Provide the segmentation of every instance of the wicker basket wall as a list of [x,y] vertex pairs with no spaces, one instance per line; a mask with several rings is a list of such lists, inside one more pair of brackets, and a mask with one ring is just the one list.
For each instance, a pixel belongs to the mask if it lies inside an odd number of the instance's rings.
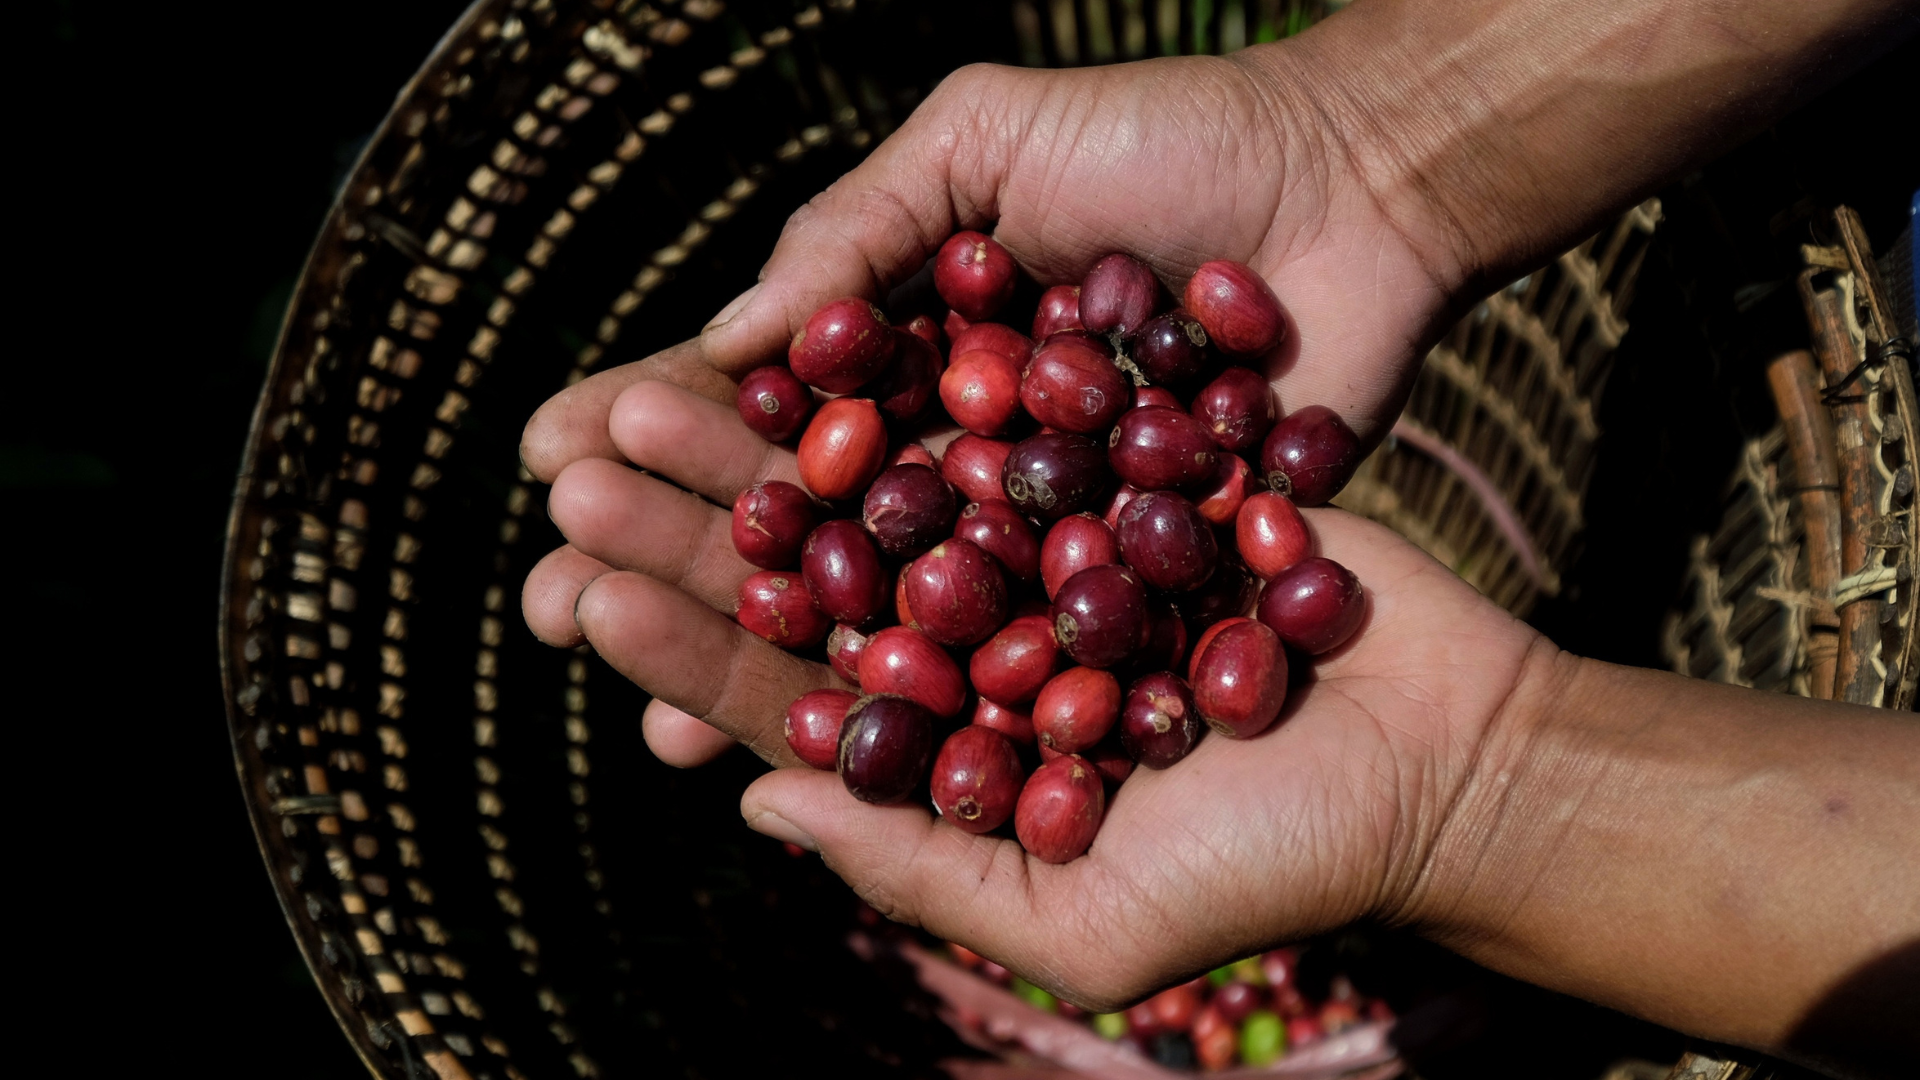
[[[662,767],[643,749],[636,720],[645,698],[587,652],[559,653],[534,643],[517,614],[520,581],[558,539],[515,452],[525,417],[561,385],[681,340],[750,281],[788,213],[882,139],[946,71],[970,60],[1064,64],[1236,46],[1297,30],[1323,11],[1298,2],[1049,4],[743,0],[479,0],[451,31],[400,97],[344,187],[298,285],[257,412],[231,520],[222,634],[233,748],[263,855],[295,935],[333,1012],[370,1070],[383,1077],[493,1078],[767,1072],[804,1059],[844,1075],[923,1074],[960,1047],[905,986],[860,964],[837,939],[848,896],[813,860],[795,860],[739,825],[736,797],[755,765],[732,759],[692,775]],[[1433,355],[1400,439],[1371,463],[1347,502],[1413,535],[1511,608],[1551,590],[1575,532],[1594,439],[1592,411],[1655,209],[1649,207],[1480,307]]]

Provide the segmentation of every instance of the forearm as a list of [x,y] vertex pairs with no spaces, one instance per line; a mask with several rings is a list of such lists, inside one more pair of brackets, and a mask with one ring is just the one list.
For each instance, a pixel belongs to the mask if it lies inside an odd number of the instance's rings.
[[1496,969],[1712,1039],[1789,1052],[1805,1017],[1851,975],[1920,940],[1920,723],[1911,716],[1759,692],[1560,656],[1539,660],[1502,715],[1427,864],[1414,916],[1441,940]]
[[1797,103],[1824,89],[1920,27],[1920,6],[1898,0],[1531,0],[1364,0],[1305,36],[1261,56],[1280,79],[1301,85],[1386,210],[1421,247],[1452,263],[1463,288],[1522,271],[1592,230],[1599,221],[1763,127]]

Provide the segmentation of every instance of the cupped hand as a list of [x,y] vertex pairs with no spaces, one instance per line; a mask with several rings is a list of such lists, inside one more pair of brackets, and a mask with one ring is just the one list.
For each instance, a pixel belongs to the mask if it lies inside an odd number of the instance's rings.
[[[836,776],[802,767],[774,771],[745,792],[742,811],[754,829],[815,849],[879,911],[976,949],[1075,1001],[1106,1008],[1240,954],[1367,916],[1417,922],[1446,901],[1427,894],[1426,863],[1501,711],[1535,654],[1553,648],[1409,543],[1380,526],[1329,508],[1307,512],[1321,551],[1354,569],[1369,590],[1369,613],[1354,641],[1316,662],[1273,730],[1245,742],[1208,735],[1188,758],[1166,771],[1137,770],[1113,797],[1106,821],[1087,856],[1058,867],[1031,860],[1014,840],[965,834],[918,806],[875,807],[853,800]],[[836,683],[831,671],[749,635],[728,617],[739,582],[756,570],[731,550],[726,502],[751,482],[795,476],[793,455],[750,434],[731,408],[667,383],[648,380],[625,390],[611,411],[614,446],[651,475],[599,458],[575,462],[557,478],[549,508],[570,544],[541,565],[529,581],[526,611],[537,632],[553,640],[587,640],[609,663],[657,697],[647,717],[649,742],[668,761],[693,764],[736,738],[776,765],[795,764],[782,738],[785,705],[806,690]]]

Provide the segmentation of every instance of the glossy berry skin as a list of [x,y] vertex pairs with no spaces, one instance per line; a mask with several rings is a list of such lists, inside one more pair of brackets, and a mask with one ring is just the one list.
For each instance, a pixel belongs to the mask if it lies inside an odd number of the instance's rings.
[[1346,642],[1358,628],[1365,614],[1364,591],[1357,577],[1340,563],[1321,557],[1309,557],[1285,569],[1270,580],[1261,596],[1257,617],[1289,645],[1313,656],[1327,652]]
[[1013,362],[1016,368],[1023,369],[1033,353],[1034,341],[1013,327],[994,322],[979,322],[968,326],[951,338],[950,357],[957,360],[976,350],[995,352]]
[[774,644],[791,649],[805,648],[823,641],[833,621],[817,607],[801,576],[790,571],[762,571],[749,576],[741,583],[736,619],[745,629]]
[[1135,498],[1121,511],[1115,531],[1124,561],[1150,586],[1168,592],[1186,592],[1200,587],[1212,576],[1219,561],[1218,547],[1210,525],[1187,498],[1170,491],[1152,491]]
[[1126,348],[1136,367],[1152,384],[1168,386],[1190,386],[1216,363],[1215,355],[1209,347],[1209,337],[1198,319],[1184,309],[1178,308],[1148,320],[1126,341]]
[[953,364],[939,380],[939,393],[942,403],[953,420],[972,434],[983,436],[998,436],[1013,427],[1021,412],[1020,392],[1022,380],[1022,366],[998,352],[984,348],[956,356]]
[[1042,687],[1034,703],[1032,718],[1040,745],[1060,753],[1079,753],[1089,750],[1104,738],[1118,719],[1122,696],[1118,681],[1111,673],[1097,668],[1072,667],[1055,676]]
[[896,617],[900,625],[919,631],[920,626],[912,611],[907,599],[905,567],[901,567],[899,572],[894,575],[894,600]]
[[922,705],[903,697],[881,694],[861,698],[850,707],[842,727],[836,762],[837,771],[849,792],[862,801],[881,804],[901,802],[908,798],[925,778],[933,749],[933,715]]
[[966,540],[955,538],[942,542],[910,564],[905,571],[907,601],[923,632],[931,639],[944,645],[965,646],[985,640],[1007,621],[1008,598],[1005,580],[996,562],[979,547]]
[[1243,981],[1233,980],[1220,987],[1214,994],[1209,1004],[1220,1012],[1222,1018],[1233,1024],[1237,1024],[1262,1005],[1262,996],[1256,987]]
[[1217,463],[1214,474],[1196,493],[1196,509],[1210,524],[1221,527],[1232,526],[1236,521],[1246,501],[1259,490],[1250,467],[1239,455],[1222,454]]
[[972,322],[988,319],[998,312],[1012,295],[1016,282],[1016,264],[1010,253],[1000,244],[982,233],[968,230],[956,233],[943,244],[933,261],[934,288],[950,308]]
[[1226,618],[1243,616],[1253,606],[1261,583],[1232,552],[1222,552],[1215,574],[1200,588],[1179,596],[1176,601],[1192,633],[1199,634]]
[[1001,480],[1006,499],[1020,511],[1044,521],[1054,521],[1093,506],[1113,480],[1104,446],[1083,436],[1055,432],[1036,435],[1017,443],[1002,465]]
[[1032,337],[1035,342],[1042,342],[1055,333],[1075,329],[1085,329],[1079,314],[1080,285],[1062,285],[1052,287],[1043,292],[1038,305],[1032,327]]
[[965,704],[967,689],[960,669],[947,652],[920,632],[907,627],[889,627],[874,634],[869,638],[861,660],[859,681],[864,692],[892,694],[910,698],[942,717],[958,716]]
[[1056,640],[1065,654],[1076,662],[1089,667],[1104,668],[1124,661],[1147,642],[1151,629],[1151,617],[1144,586],[1136,573],[1122,566],[1104,565],[1081,570],[1062,585],[1052,607]]
[[883,313],[868,301],[854,296],[832,301],[814,312],[789,344],[789,363],[795,376],[808,385],[836,394],[848,394],[878,376],[892,359],[896,339]]
[[1189,687],[1176,675],[1164,671],[1146,675],[1135,681],[1128,691],[1119,720],[1119,737],[1126,752],[1135,762],[1152,769],[1165,769],[1184,758],[1196,744],[1201,734],[1200,720]]
[[1117,524],[1119,514],[1130,501],[1143,492],[1129,483],[1122,482],[1111,494],[1101,515],[1103,521],[1111,528]]
[[749,372],[741,382],[736,401],[739,413],[745,425],[769,442],[780,443],[789,440],[803,428],[814,406],[812,391],[785,366],[768,366]]
[[860,494],[881,470],[888,455],[886,426],[875,404],[868,399],[842,397],[825,402],[801,438],[796,458],[801,480],[811,492],[822,499],[837,500]]
[[904,464],[916,464],[938,469],[938,462],[925,446],[916,442],[906,442],[895,447],[885,462],[886,467]]
[[1161,287],[1152,270],[1143,262],[1123,253],[1112,253],[1098,261],[1082,281],[1077,312],[1085,328],[1098,334],[1130,333],[1145,323],[1163,303]]
[[945,819],[965,832],[979,834],[993,831],[1012,816],[1026,777],[1014,744],[996,731],[975,724],[960,728],[947,738],[935,759],[931,775],[931,793],[935,804]]
[[858,396],[873,400],[884,415],[898,423],[910,423],[923,415],[936,397],[945,366],[937,349],[919,337],[901,329],[894,329],[896,343],[892,362],[878,377],[856,390]]
[[1077,755],[1068,755],[1041,765],[1027,780],[1015,808],[1015,833],[1026,851],[1042,861],[1056,864],[1068,862],[1085,852],[1096,835],[1105,812],[1105,794],[1101,776],[1090,762]]
[[817,769],[830,770],[836,767],[841,729],[848,710],[859,696],[849,691],[828,688],[812,691],[791,702],[786,712],[785,734],[788,745],[803,762]]
[[1134,388],[1133,407],[1137,408],[1150,405],[1159,405],[1184,410],[1184,406],[1179,397],[1163,386],[1147,385]]
[[856,627],[839,622],[828,635],[826,646],[830,667],[841,678],[856,685],[860,684],[859,666],[869,638]]
[[870,536],[854,521],[839,518],[822,524],[809,535],[801,555],[802,576],[819,609],[834,621],[856,625],[869,621],[885,609],[889,576]]
[[945,342],[945,337],[939,323],[929,315],[921,314],[915,316],[900,328],[905,331],[912,334],[938,350],[942,349]]
[[1285,650],[1278,635],[1260,622],[1247,621],[1222,628],[1196,657],[1191,685],[1195,704],[1203,720],[1216,731],[1229,738],[1249,738],[1267,729],[1275,721],[1286,698],[1288,670]]
[[951,533],[958,513],[958,503],[950,486],[932,467],[916,464],[901,464],[886,469],[877,476],[868,490],[863,505],[863,525],[885,553],[896,558],[911,558],[928,550]]
[[1132,390],[1124,374],[1113,362],[1110,349],[1099,339],[1072,332],[1051,336],[1039,346],[1023,374],[1019,400],[1029,415],[1042,424],[1057,430],[1077,434],[1104,433],[1130,404]]
[[984,697],[979,697],[972,721],[974,725],[990,728],[998,732],[1020,746],[1031,747],[1036,745],[1036,735],[1030,715],[1017,710],[999,705]]
[[1183,305],[1201,322],[1215,348],[1233,359],[1253,359],[1263,356],[1281,344],[1286,336],[1286,322],[1277,298],[1262,277],[1245,265],[1227,260],[1217,260],[1200,265],[1186,287]]
[[1109,436],[1109,460],[1114,472],[1124,481],[1144,491],[1193,487],[1207,482],[1216,470],[1220,453],[1212,438],[1196,419],[1179,409],[1156,405],[1136,407],[1121,415]]
[[1009,441],[986,438],[968,433],[961,435],[948,445],[939,465],[941,475],[959,491],[963,497],[972,502],[1007,499],[1001,480],[1004,465],[1015,444]]
[[815,520],[813,501],[797,486],[781,481],[765,481],[745,489],[734,503],[730,534],[736,551],[748,562],[768,570],[790,569],[798,564],[801,547]]
[[1291,497],[1298,506],[1317,506],[1325,504],[1343,489],[1363,460],[1358,437],[1339,415],[1325,406],[1308,406],[1284,418],[1273,429],[1262,447],[1261,462],[1272,490]]
[[1046,615],[1015,618],[974,652],[969,661],[969,678],[974,689],[984,698],[1006,706],[1017,706],[1032,701],[1058,668],[1059,650],[1053,635],[1052,620]]
[[1040,571],[1048,599],[1053,600],[1066,580],[1090,566],[1118,564],[1121,560],[1118,541],[1113,531],[1105,522],[1091,514],[1083,512],[1060,520],[1049,529],[1040,549]]
[[1187,677],[1190,683],[1197,673],[1199,657],[1215,637],[1229,627],[1236,624],[1257,621],[1247,616],[1236,616],[1223,619],[1204,630],[1197,638],[1189,655],[1187,669]]
[[993,557],[1007,575],[1017,580],[1030,581],[1038,575],[1041,561],[1040,542],[1026,519],[1002,499],[996,498],[982,502],[969,503],[962,511],[953,532],[955,536],[973,543]]
[[1291,499],[1284,495],[1272,491],[1255,494],[1246,500],[1235,522],[1236,546],[1250,569],[1261,578],[1269,579],[1312,555],[1313,543],[1304,519]]
[[1182,1033],[1189,1031],[1202,1005],[1199,995],[1190,984],[1180,984],[1154,995],[1146,1003],[1153,1012],[1162,1030]]
[[1191,408],[1192,415],[1224,451],[1238,453],[1259,446],[1276,423],[1277,413],[1273,389],[1265,376],[1246,367],[1228,367],[1195,394]]

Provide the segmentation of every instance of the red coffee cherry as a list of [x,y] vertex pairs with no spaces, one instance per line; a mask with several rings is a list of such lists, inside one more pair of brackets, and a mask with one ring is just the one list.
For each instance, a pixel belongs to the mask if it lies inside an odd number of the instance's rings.
[[950,356],[957,359],[977,350],[989,351],[1004,356],[1018,368],[1023,370],[1033,351],[1034,342],[1019,331],[1002,323],[980,322],[968,326],[951,338]]
[[931,795],[942,816],[964,832],[979,834],[993,831],[1012,816],[1026,777],[1016,748],[1006,737],[986,727],[971,725],[959,729],[947,738],[935,760],[931,777]]
[[905,801],[925,778],[933,747],[933,715],[921,705],[906,698],[887,695],[869,695],[852,704],[843,723],[835,766],[848,791],[862,801],[881,804]]
[[967,504],[962,511],[953,535],[976,544],[994,558],[1008,575],[1017,580],[1030,581],[1039,573],[1041,560],[1040,543],[1026,519],[1001,498]]
[[1119,719],[1119,735],[1126,752],[1135,762],[1153,769],[1165,769],[1184,758],[1198,741],[1201,731],[1199,716],[1188,684],[1170,672],[1163,671],[1146,675],[1135,681],[1129,690]]
[[894,577],[894,601],[897,621],[904,626],[920,632],[921,628],[912,612],[906,596],[906,580],[905,567],[901,567]]
[[1052,619],[1043,615],[1015,618],[974,652],[969,662],[969,674],[972,685],[981,697],[1008,706],[1020,705],[1032,700],[1053,676],[1058,665],[1059,649],[1054,637]]
[[937,349],[920,338],[903,330],[891,331],[896,337],[893,361],[879,376],[858,389],[857,395],[874,401],[883,414],[902,424],[911,423],[925,413],[937,394],[945,366]]
[[999,705],[984,697],[978,697],[972,721],[974,725],[990,728],[998,732],[1020,746],[1033,747],[1036,743],[1036,736],[1030,716],[1017,710]]
[[1190,682],[1197,673],[1199,657],[1218,634],[1230,626],[1239,623],[1257,621],[1249,617],[1241,616],[1234,616],[1218,621],[1200,633],[1189,655],[1187,670],[1187,677]]
[[1308,406],[1286,417],[1275,426],[1263,445],[1261,460],[1271,489],[1292,499],[1299,506],[1320,506],[1333,499],[1352,477],[1362,460],[1359,438],[1338,414],[1324,406]]
[[1248,497],[1235,522],[1236,546],[1252,571],[1263,579],[1269,579],[1312,555],[1312,541],[1304,519],[1290,498],[1276,492],[1262,492]]
[[1209,1006],[1201,1010],[1196,1016],[1191,1035],[1195,1056],[1202,1069],[1209,1071],[1221,1071],[1232,1066],[1237,1056],[1238,1038],[1235,1025],[1224,1020],[1218,1011]]
[[1036,312],[1032,328],[1032,339],[1037,342],[1042,342],[1055,333],[1075,329],[1085,329],[1079,315],[1080,285],[1062,285],[1047,289],[1041,296]]
[[942,330],[950,343],[956,341],[960,333],[969,327],[970,321],[964,318],[959,312],[949,310],[942,321]]
[[1284,342],[1287,325],[1278,300],[1263,278],[1246,265],[1226,260],[1215,260],[1199,267],[1185,289],[1184,305],[1203,324],[1214,347],[1231,358],[1251,359],[1263,356]]
[[1340,563],[1321,557],[1310,557],[1278,572],[1262,593],[1258,618],[1288,644],[1313,656],[1327,652],[1346,642],[1357,629],[1365,613],[1364,592],[1357,577]]
[[1200,587],[1214,573],[1219,560],[1218,547],[1211,527],[1187,498],[1170,491],[1151,491],[1132,500],[1120,513],[1115,531],[1124,561],[1151,587],[1170,592],[1186,592]]
[[1100,774],[1084,757],[1069,755],[1041,765],[1027,780],[1015,808],[1015,832],[1025,850],[1045,863],[1065,863],[1079,856],[1090,846],[1104,816],[1105,794]]
[[940,463],[940,474],[967,499],[974,502],[1006,499],[1001,480],[1003,467],[1015,444],[1011,442],[986,438],[971,434],[963,434],[948,445]]
[[731,537],[737,552],[750,563],[768,570],[790,569],[797,564],[802,544],[814,524],[814,504],[798,486],[781,481],[765,481],[743,490],[734,503],[731,526]]
[[1143,492],[1129,483],[1122,482],[1113,492],[1101,514],[1102,520],[1111,528],[1117,524],[1119,514],[1130,501]]
[[902,464],[883,470],[868,489],[863,505],[863,524],[886,554],[898,558],[911,558],[928,550],[951,533],[957,516],[958,505],[951,488],[933,467],[916,464]]
[[922,444],[915,442],[908,442],[896,446],[884,463],[888,468],[902,464],[916,464],[938,469],[939,465],[933,454]]
[[1078,306],[1079,315],[1085,328],[1096,333],[1129,333],[1143,325],[1162,304],[1162,289],[1152,270],[1144,263],[1124,253],[1114,253],[1106,256],[1096,263],[1082,282]]
[[1105,447],[1083,436],[1055,432],[1035,435],[1016,444],[1003,463],[1001,480],[1006,499],[1019,510],[1043,521],[1054,521],[1093,506],[1112,480]]
[[788,745],[803,762],[817,769],[830,770],[836,767],[841,729],[847,712],[859,696],[848,691],[830,688],[815,690],[803,695],[790,704],[786,712],[785,735]]
[[1231,738],[1250,738],[1273,724],[1286,698],[1288,669],[1285,650],[1278,635],[1262,623],[1247,621],[1223,627],[1196,657],[1192,685],[1195,704],[1202,718],[1217,732]]
[[1032,717],[1040,745],[1061,753],[1079,753],[1090,749],[1106,736],[1118,718],[1121,702],[1121,691],[1117,679],[1109,672],[1097,668],[1073,667],[1055,676],[1043,686],[1036,697]]
[[1243,458],[1230,454],[1222,454],[1219,459],[1213,476],[1199,490],[1195,507],[1210,524],[1223,527],[1233,525],[1247,500],[1258,491],[1251,469]]
[[1120,416],[1109,437],[1109,460],[1114,472],[1130,485],[1149,491],[1197,486],[1212,478],[1220,455],[1212,438],[1199,422],[1180,409],[1154,405],[1133,408]]
[[1261,992],[1256,987],[1243,981],[1233,980],[1218,988],[1209,1003],[1229,1023],[1238,1024],[1263,1004]]
[[768,366],[749,372],[741,382],[736,401],[740,416],[747,426],[769,442],[779,443],[787,441],[803,428],[813,408],[813,392],[786,367]]
[[835,394],[848,394],[878,376],[892,358],[896,339],[883,313],[869,302],[856,296],[829,302],[811,315],[789,346],[789,361],[794,375],[807,384]]
[[831,669],[844,680],[860,686],[859,667],[869,638],[856,627],[839,622],[828,635],[826,649]]
[[1060,519],[1048,530],[1040,550],[1040,571],[1046,592],[1050,600],[1056,597],[1060,587],[1068,579],[1090,566],[1120,563],[1120,552],[1117,537],[1105,522],[1087,512]]
[[1142,375],[1155,385],[1191,387],[1216,362],[1206,331],[1198,320],[1186,310],[1178,308],[1148,320],[1126,342],[1127,351]]
[[1154,385],[1136,386],[1131,404],[1135,408],[1151,405],[1156,405],[1183,410],[1184,406],[1177,395],[1163,386]]
[[977,350],[957,356],[953,364],[939,380],[939,394],[943,404],[956,423],[978,436],[997,436],[1009,430],[1021,414],[1021,367],[1001,353],[984,349]]
[[938,643],[950,645],[972,645],[985,639],[1006,622],[1008,603],[1006,584],[996,562],[972,542],[955,538],[941,543],[909,565],[905,572],[907,600],[924,633]]
[[802,576],[818,607],[835,621],[855,625],[866,623],[884,610],[887,598],[888,576],[871,537],[855,521],[838,519],[822,524],[809,535],[801,555]]
[[939,351],[943,348],[945,337],[938,322],[928,315],[922,314],[915,316],[901,328],[924,341]]
[[933,271],[935,289],[950,308],[973,323],[990,318],[1011,298],[1016,282],[1016,264],[1010,253],[990,237],[976,231],[962,231],[950,237],[935,256]]
[[1265,376],[1245,367],[1230,367],[1225,369],[1195,395],[1191,411],[1194,417],[1222,449],[1236,453],[1259,446],[1276,422],[1277,414],[1273,389]]
[[816,605],[801,576],[790,571],[762,571],[749,576],[740,586],[736,619],[744,628],[770,642],[788,649],[804,648],[819,643],[826,635],[833,623]]
[[1035,420],[1056,430],[1077,434],[1104,433],[1128,406],[1132,390],[1118,367],[1114,364],[1110,349],[1098,338],[1069,333],[1055,335],[1042,343],[1027,366],[1020,389],[1020,403]]
[[910,698],[942,717],[957,716],[964,707],[967,689],[960,669],[947,652],[919,631],[902,626],[883,629],[869,637],[860,665],[860,685],[867,694],[892,694]]
[[888,448],[885,424],[874,402],[857,398],[837,398],[824,403],[800,440],[797,456],[798,471],[805,486],[821,499],[841,500],[862,492],[883,467]]
[[1122,566],[1099,565],[1081,571],[1062,584],[1052,608],[1056,640],[1070,659],[1089,667],[1106,668],[1124,661],[1149,641],[1151,619],[1144,587],[1135,573]]

